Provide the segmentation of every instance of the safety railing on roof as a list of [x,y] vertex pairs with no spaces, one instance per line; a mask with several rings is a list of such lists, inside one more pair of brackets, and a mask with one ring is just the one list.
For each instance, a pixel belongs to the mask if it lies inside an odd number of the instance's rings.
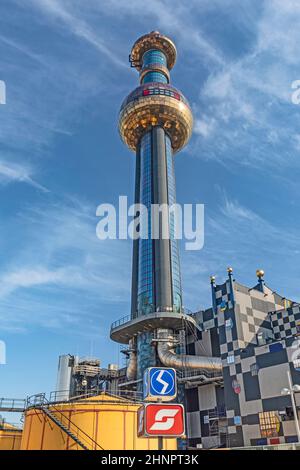
[[7,422],[5,418],[0,417],[0,430],[5,431],[19,431],[21,432],[22,430],[20,426],[20,423],[8,422]]
[[74,435],[84,444],[91,450],[104,450],[102,446],[99,444],[88,434],[70,419],[62,409],[57,408],[58,405],[56,405],[47,400],[45,393],[39,393],[41,394],[34,395],[27,398],[27,407],[32,407],[41,409],[42,411],[45,409],[47,410],[46,415],[51,415],[59,422],[56,424],[62,425],[62,428],[66,428],[66,434],[68,431]]
[[121,398],[125,398],[129,400],[136,401],[142,401],[142,392],[134,391],[135,390],[119,389],[105,390],[102,388],[94,388],[72,396],[70,396],[70,390],[58,390],[50,392],[49,397],[49,403],[55,403],[65,401],[72,401],[85,400],[89,398],[95,397],[99,395],[99,401],[101,401],[101,395],[106,394],[112,397]]

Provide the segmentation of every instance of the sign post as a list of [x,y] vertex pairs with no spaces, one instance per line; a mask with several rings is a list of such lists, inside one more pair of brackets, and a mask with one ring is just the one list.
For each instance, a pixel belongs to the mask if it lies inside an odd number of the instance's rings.
[[163,450],[163,437],[182,437],[185,433],[184,406],[177,403],[167,403],[177,398],[177,386],[176,373],[175,369],[159,367],[151,367],[145,370],[143,385],[143,398],[145,403],[138,411],[138,437],[152,437],[156,436],[158,439],[158,446],[159,450]]

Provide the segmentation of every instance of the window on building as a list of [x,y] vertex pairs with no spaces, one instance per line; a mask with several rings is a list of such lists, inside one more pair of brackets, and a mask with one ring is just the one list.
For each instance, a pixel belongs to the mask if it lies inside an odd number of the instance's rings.
[[281,421],[290,421],[294,420],[294,416],[293,409],[292,407],[287,407],[279,411],[279,415],[281,419]]
[[292,420],[294,419],[294,415],[293,408],[291,407],[287,407],[286,410],[286,415],[288,419]]
[[235,361],[234,355],[232,354],[231,354],[227,356],[227,363],[229,364],[233,364]]
[[251,364],[250,367],[250,371],[252,376],[257,376],[259,371],[258,365],[255,363],[253,364]]
[[264,332],[259,332],[257,335],[257,344],[260,346],[267,344],[266,343],[265,337],[263,333]]
[[271,411],[269,412],[265,412],[259,413],[259,423],[260,427],[261,437],[278,437],[278,434],[280,426],[280,422],[279,418],[276,413],[277,412]]

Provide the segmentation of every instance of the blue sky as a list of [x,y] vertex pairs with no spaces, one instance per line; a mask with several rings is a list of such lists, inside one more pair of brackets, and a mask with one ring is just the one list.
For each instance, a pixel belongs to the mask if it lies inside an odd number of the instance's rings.
[[172,73],[172,83],[184,92],[191,104],[195,119],[194,134],[189,144],[176,158],[177,190],[178,203],[205,203],[205,247],[199,252],[181,252],[185,307],[192,309],[210,306],[209,274],[215,274],[220,282],[226,275],[226,266],[233,265],[236,279],[248,285],[255,284],[255,269],[264,267],[268,285],[290,298],[299,299],[298,279],[300,258],[299,233],[300,107],[291,102],[291,83],[299,78],[300,5],[297,0],[183,0],[145,2],[138,0],[2,0],[0,4],[0,79],[5,80],[7,88],[7,105],[0,105],[0,251],[0,338],[7,344],[7,365],[0,367],[0,396],[21,396],[54,389],[58,355],[64,353],[93,354],[99,356],[104,364],[121,361],[118,346],[107,339],[111,322],[130,312],[131,241],[99,241],[96,237],[96,207],[103,202],[115,204],[119,196],[128,194],[132,202],[134,182],[134,157],[120,141],[117,130],[118,109],[123,99],[138,83],[138,74],[128,66],[128,55],[135,38],[156,28],[173,39],[178,47],[178,61]]

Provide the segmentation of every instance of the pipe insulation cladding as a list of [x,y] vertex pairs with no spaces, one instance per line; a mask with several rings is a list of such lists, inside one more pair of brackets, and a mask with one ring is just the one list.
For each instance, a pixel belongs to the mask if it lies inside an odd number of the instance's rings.
[[136,345],[134,339],[131,339],[129,343],[129,359],[126,371],[126,376],[129,381],[133,381],[136,380],[137,372],[137,356]]
[[157,351],[159,359],[164,366],[179,369],[196,369],[211,372],[222,372],[222,363],[221,358],[205,356],[197,356],[182,354],[176,354],[174,351],[176,344],[174,340],[172,330],[165,329],[161,329],[157,331],[158,344],[157,342]]

